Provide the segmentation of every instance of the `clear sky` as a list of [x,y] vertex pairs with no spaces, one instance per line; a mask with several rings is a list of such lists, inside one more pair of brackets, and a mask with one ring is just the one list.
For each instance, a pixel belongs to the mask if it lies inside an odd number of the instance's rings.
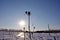
[[30,11],[31,13],[31,29],[32,31],[34,24],[36,28],[36,30],[41,30],[45,29],[43,30],[47,29],[49,23],[50,27],[50,29],[60,29],[60,1],[58,0],[0,0],[0,28],[4,28],[15,29],[21,29],[23,28],[19,26],[18,23],[20,20],[25,20],[26,24],[26,30],[27,28],[27,21],[28,17],[25,13],[25,11]]

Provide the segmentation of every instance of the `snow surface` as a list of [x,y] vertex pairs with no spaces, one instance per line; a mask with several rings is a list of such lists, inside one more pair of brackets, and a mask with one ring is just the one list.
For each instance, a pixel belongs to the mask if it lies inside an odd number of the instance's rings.
[[[49,33],[31,33],[31,40],[53,40],[57,39],[55,40],[60,40],[60,33],[50,33],[50,36]],[[0,40],[4,40],[2,39],[7,40],[24,40],[24,37],[21,37],[21,35],[24,36],[24,33],[21,34],[21,32],[12,32],[0,31]],[[25,33],[25,40],[29,40],[29,33]],[[19,36],[17,35],[22,34]]]

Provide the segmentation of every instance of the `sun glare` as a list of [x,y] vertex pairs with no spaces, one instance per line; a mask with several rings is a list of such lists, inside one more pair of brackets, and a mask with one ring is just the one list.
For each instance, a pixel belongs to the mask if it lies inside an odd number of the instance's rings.
[[19,23],[20,26],[25,26],[25,21],[23,20],[22,19]]
[[17,35],[18,36],[22,38],[24,38],[24,33],[22,32]]

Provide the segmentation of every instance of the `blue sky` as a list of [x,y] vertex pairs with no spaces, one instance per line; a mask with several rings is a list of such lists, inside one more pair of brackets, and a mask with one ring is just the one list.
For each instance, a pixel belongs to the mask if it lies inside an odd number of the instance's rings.
[[38,30],[44,30],[42,29],[46,30],[48,26],[48,23],[50,25],[50,29],[60,29],[60,1],[58,0],[0,0],[0,28],[4,28],[15,29],[22,29],[18,24],[19,21],[21,20],[25,20],[26,22],[26,30],[27,28],[27,18],[28,18],[26,14],[25,15],[25,11],[30,11],[31,13],[31,31],[33,29],[33,25],[35,25],[37,31]]

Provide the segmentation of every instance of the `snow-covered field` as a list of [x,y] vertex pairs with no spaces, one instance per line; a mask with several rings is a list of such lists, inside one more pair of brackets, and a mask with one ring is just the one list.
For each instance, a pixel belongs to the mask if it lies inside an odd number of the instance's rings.
[[[31,38],[32,40],[60,40],[60,33],[50,33],[50,36],[49,33],[33,33],[33,34],[31,34]],[[25,34],[26,35],[25,38],[27,40],[28,39],[27,34]],[[27,38],[27,39],[26,38]]]
[[[0,30],[0,40],[24,40],[24,33],[22,32],[11,30],[13,31],[5,31],[7,30],[3,31],[5,30]],[[50,36],[49,33],[31,33],[31,40],[60,40],[60,33],[50,33]],[[27,33],[25,33],[25,40],[29,40],[29,34]]]

